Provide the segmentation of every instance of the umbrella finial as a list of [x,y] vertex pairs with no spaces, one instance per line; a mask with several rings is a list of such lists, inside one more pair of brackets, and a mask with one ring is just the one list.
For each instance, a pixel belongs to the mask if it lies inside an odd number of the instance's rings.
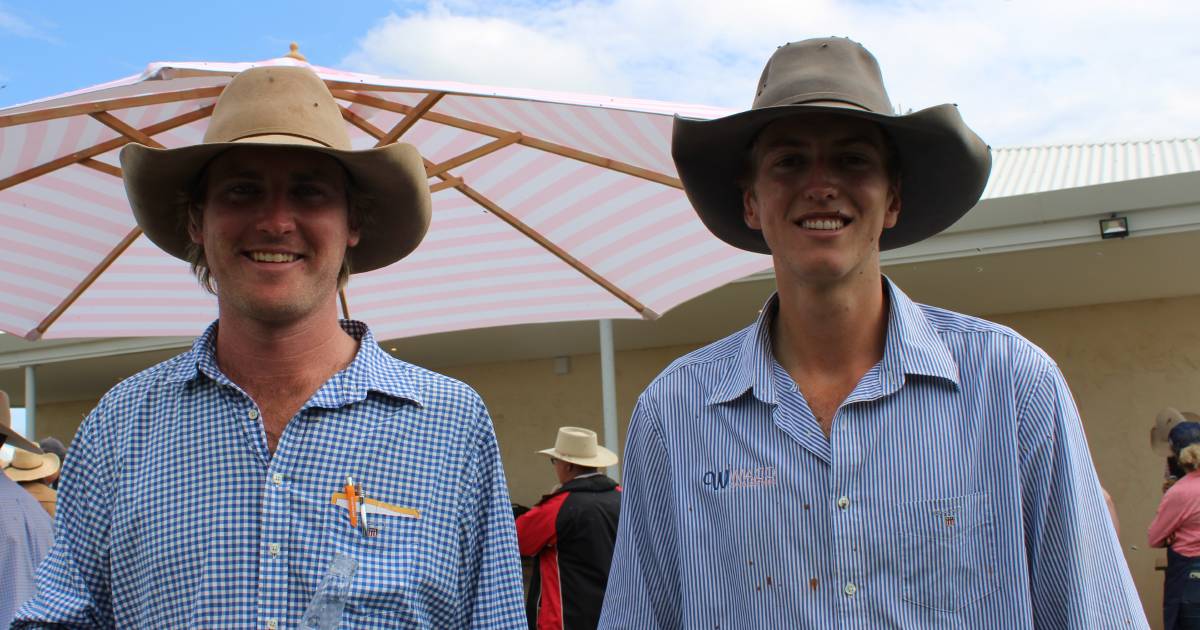
[[303,54],[299,52],[299,46],[295,41],[290,44],[290,50],[285,56],[293,58],[298,60],[307,62],[307,58]]

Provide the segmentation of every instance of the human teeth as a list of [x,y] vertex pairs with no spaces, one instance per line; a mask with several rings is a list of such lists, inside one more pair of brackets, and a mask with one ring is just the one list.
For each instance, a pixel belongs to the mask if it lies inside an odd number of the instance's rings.
[[824,230],[835,230],[844,227],[845,221],[841,219],[820,218],[814,219],[806,219],[802,221],[801,226],[807,229]]
[[250,256],[254,261],[259,262],[277,263],[290,262],[296,260],[297,256],[293,254],[281,253],[251,252]]

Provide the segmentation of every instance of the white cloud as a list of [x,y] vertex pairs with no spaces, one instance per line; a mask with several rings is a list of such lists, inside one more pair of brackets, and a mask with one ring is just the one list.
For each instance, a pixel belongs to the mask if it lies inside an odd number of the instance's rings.
[[343,64],[364,71],[411,77],[601,93],[742,108],[747,107],[763,64],[777,44],[813,36],[844,35],[862,42],[879,58],[894,103],[913,109],[954,101],[984,138],[999,146],[1200,135],[1200,117],[1194,113],[1200,87],[1192,78],[1200,64],[1200,47],[1193,31],[1200,22],[1200,2],[1127,2],[1111,0],[895,3],[780,0],[733,2],[726,0],[577,0],[540,5],[526,2],[503,5],[453,0],[429,3],[423,10],[380,20]]
[[56,42],[57,40],[51,36],[22,18],[0,6],[0,32],[3,32],[20,37],[32,39],[39,39],[51,42]]

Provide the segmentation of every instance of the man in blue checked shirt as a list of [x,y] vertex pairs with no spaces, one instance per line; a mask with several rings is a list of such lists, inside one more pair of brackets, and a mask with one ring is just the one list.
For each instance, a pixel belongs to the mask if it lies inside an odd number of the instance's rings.
[[383,267],[411,253],[427,231],[431,205],[422,159],[411,145],[395,144],[364,151],[353,151],[337,105],[322,80],[305,67],[263,67],[237,74],[220,96],[202,145],[166,150],[131,144],[120,153],[126,187],[139,226],[162,250],[191,262],[199,278],[218,298],[219,318],[187,352],[130,378],[111,390],[84,422],[72,445],[59,496],[59,536],[40,572],[38,596],[19,611],[15,628],[518,628],[524,625],[520,568],[511,509],[492,425],[480,397],[464,384],[394,359],[379,348],[364,323],[337,320],[337,293],[350,273]]
[[862,46],[845,38],[806,40],[780,47],[765,66],[752,110],[711,121],[676,119],[672,152],[687,195],[712,233],[737,247],[772,255],[778,288],[754,325],[675,361],[642,393],[627,438],[622,518],[600,626],[604,628],[1048,628],[1147,628],[1147,622],[1105,507],[1075,405],[1058,367],[1045,353],[1008,328],[913,302],[880,273],[880,251],[924,240],[949,226],[977,202],[991,170],[989,149],[949,104],[897,116],[888,100],[876,60]]

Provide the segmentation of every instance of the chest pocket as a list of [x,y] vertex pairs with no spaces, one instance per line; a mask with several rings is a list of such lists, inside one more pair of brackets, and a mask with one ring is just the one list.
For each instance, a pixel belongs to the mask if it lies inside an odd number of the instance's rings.
[[904,599],[915,604],[942,611],[955,612],[997,589],[998,579],[995,574],[995,536],[986,493],[980,492],[964,496],[906,503],[901,506],[901,540],[904,581]]
[[425,520],[388,515],[370,514],[369,523],[379,529],[374,537],[367,537],[359,527],[351,527],[344,507],[330,505],[326,519],[330,552],[340,553],[357,560],[357,570],[348,590],[342,626],[360,628],[374,627],[371,620],[388,619],[384,627],[419,627],[430,606],[451,601],[453,585],[451,581],[434,577],[447,575],[435,567],[441,558],[428,547],[434,536],[424,530]]

